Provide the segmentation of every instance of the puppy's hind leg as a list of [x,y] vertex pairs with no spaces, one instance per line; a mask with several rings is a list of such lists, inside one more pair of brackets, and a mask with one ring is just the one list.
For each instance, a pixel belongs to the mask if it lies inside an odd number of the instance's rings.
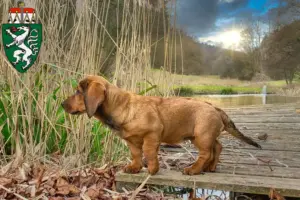
[[203,170],[203,172],[211,172],[211,171],[210,169],[212,164],[213,164],[215,157],[215,150],[216,144],[212,145],[210,158],[209,159],[207,162],[206,166]]
[[217,165],[219,161],[220,155],[222,151],[222,147],[221,143],[217,140],[216,140],[213,150],[213,155],[214,153],[213,159],[209,164],[206,169],[205,171],[210,172],[215,172],[216,170]]
[[188,175],[192,175],[199,174],[206,168],[211,160],[211,157],[213,146],[212,140],[213,142],[212,134],[208,131],[200,133],[202,132],[199,132],[195,131],[195,139],[192,141],[196,148],[197,147],[199,150],[199,155],[197,161],[190,167],[185,168],[183,173]]

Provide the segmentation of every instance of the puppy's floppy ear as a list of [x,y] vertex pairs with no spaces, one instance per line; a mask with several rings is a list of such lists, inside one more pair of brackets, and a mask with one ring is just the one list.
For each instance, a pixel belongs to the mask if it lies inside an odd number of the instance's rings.
[[87,114],[90,119],[95,113],[99,105],[101,105],[105,98],[105,93],[106,89],[104,85],[100,83],[96,82],[91,82],[85,90],[84,93],[84,101],[86,109]]

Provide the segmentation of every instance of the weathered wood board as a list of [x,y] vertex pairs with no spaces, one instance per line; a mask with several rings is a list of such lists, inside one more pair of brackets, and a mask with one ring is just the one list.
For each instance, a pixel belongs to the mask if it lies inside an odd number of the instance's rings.
[[[276,191],[285,196],[296,197],[300,197],[300,183],[299,179],[278,178],[270,177],[266,178],[258,176],[236,175],[221,173],[207,173],[203,175],[191,176],[184,176],[181,172],[168,170],[160,170],[156,175],[149,178],[146,184],[180,187],[200,188],[207,189],[220,190],[236,192],[243,192],[259,194],[268,194],[271,188],[276,188]],[[131,175],[119,172],[116,177],[116,182],[131,183],[143,183],[149,174],[144,172],[143,173]]]
[[[160,159],[161,169],[158,174],[149,178],[147,184],[210,189],[260,194],[268,194],[271,188],[275,189],[283,195],[289,197],[300,197],[300,113],[295,111],[300,109],[300,104],[289,104],[287,105],[267,105],[262,107],[234,108],[224,108],[240,130],[246,135],[252,138],[262,146],[262,150],[257,149],[244,143],[233,137],[225,134],[220,137],[223,148],[219,164],[215,173],[205,173],[204,175],[190,176],[186,176],[181,173],[182,168],[189,164],[193,163],[199,152],[189,144],[183,144],[184,148],[170,148],[162,147],[160,150]],[[133,175],[126,174],[119,172],[115,179],[120,183],[142,183],[148,175],[146,172]],[[258,136],[266,134],[267,137],[263,139]]]

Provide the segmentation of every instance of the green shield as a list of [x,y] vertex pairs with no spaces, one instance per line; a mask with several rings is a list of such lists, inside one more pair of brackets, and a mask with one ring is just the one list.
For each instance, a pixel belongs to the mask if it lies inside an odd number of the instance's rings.
[[21,73],[25,72],[33,65],[37,58],[41,47],[42,41],[42,24],[2,24],[2,35],[3,45],[7,58],[17,71]]

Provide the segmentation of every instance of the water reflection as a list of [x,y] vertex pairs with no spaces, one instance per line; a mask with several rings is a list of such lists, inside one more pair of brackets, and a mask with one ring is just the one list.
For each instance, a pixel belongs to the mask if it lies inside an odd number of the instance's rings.
[[281,96],[277,95],[271,95],[261,94],[259,95],[195,95],[194,98],[207,101],[208,102],[212,103],[217,106],[224,107],[244,106],[251,105],[262,105],[266,104],[287,103],[299,102],[300,101],[300,97]]

